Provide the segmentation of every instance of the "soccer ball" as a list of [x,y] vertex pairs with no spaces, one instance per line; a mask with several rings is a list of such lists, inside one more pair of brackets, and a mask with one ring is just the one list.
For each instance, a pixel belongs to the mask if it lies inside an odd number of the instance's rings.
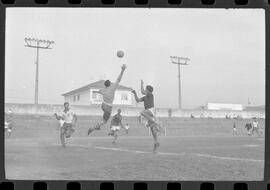
[[120,49],[117,53],[117,55],[120,59],[121,58],[124,56],[124,52],[121,50]]

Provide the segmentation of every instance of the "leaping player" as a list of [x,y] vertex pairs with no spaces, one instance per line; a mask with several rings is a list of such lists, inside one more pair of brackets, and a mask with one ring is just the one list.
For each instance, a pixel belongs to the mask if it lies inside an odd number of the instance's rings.
[[115,83],[111,84],[110,80],[106,80],[104,83],[105,88],[98,91],[103,97],[103,102],[101,106],[102,109],[104,113],[103,112],[103,116],[102,120],[93,127],[90,127],[88,131],[88,135],[95,130],[100,130],[101,127],[107,123],[111,115],[114,98],[116,89],[117,89],[122,78],[124,72],[126,68],[126,66],[124,63],[121,67],[121,72],[117,79]]
[[65,102],[64,105],[64,109],[62,113],[60,115],[54,114],[57,120],[59,120],[60,124],[60,138],[62,146],[64,147],[66,146],[65,139],[65,138],[69,138],[71,135],[75,130],[73,128],[76,124],[77,120],[77,116],[71,111],[69,107],[69,103],[67,102]]
[[161,145],[160,144],[158,141],[157,134],[162,129],[160,125],[155,121],[154,106],[154,102],[153,87],[149,85],[148,84],[144,90],[144,87],[143,80],[141,80],[141,93],[146,96],[144,96],[140,98],[139,99],[135,90],[132,91],[134,95],[136,102],[143,102],[145,110],[141,112],[141,116],[143,116],[147,121],[147,126],[150,127],[152,134],[154,142],[154,146],[153,151],[155,153],[157,148]]

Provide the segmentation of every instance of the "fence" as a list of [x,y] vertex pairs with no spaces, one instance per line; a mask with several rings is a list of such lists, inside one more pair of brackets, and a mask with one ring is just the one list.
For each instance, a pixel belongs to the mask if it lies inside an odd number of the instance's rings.
[[[225,118],[226,116],[231,117],[235,117],[239,116],[243,118],[250,118],[254,117],[261,118],[265,118],[265,110],[259,111],[225,111],[217,110],[219,111],[211,110],[189,109],[183,110],[176,109],[160,108],[156,108],[156,117],[184,117],[188,118],[192,117],[197,118]],[[32,104],[25,104],[5,103],[5,113],[9,110],[16,114],[27,115],[31,115],[35,114],[35,106]],[[72,105],[71,108],[77,115],[85,115],[98,116],[102,115],[102,111],[99,106],[84,106]],[[54,114],[52,113],[60,113],[63,109],[63,105],[53,105],[41,104],[38,108],[38,115],[42,115],[49,116]],[[113,113],[114,114],[118,108],[122,108],[122,115],[124,116],[135,117],[139,115],[143,108],[137,107],[124,107],[114,106]]]

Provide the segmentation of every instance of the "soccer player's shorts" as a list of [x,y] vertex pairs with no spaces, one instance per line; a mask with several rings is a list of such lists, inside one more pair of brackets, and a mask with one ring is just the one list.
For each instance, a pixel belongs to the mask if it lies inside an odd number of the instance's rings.
[[105,121],[108,121],[111,115],[112,111],[112,105],[106,104],[108,103],[103,102],[101,108],[102,106],[103,113],[104,111],[103,118]]
[[64,123],[64,121],[63,120],[59,120],[60,127],[63,127]]
[[120,131],[120,126],[111,126],[111,130],[114,131]]
[[146,114],[151,117],[154,117],[155,116],[154,111],[155,113],[155,109],[153,108],[149,108],[151,109],[145,109],[142,113]]
[[73,130],[72,125],[71,123],[64,123],[63,126],[63,130],[64,128],[65,132],[69,131],[67,132],[74,132],[74,128]]

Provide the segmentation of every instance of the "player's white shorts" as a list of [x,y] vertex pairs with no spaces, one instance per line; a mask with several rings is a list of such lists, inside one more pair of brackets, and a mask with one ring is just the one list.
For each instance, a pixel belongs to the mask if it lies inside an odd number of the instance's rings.
[[59,120],[60,126],[61,128],[65,122],[63,121],[65,120]]
[[235,128],[233,128],[233,131],[237,131],[237,129]]
[[129,126],[125,126],[125,129],[128,130],[129,128]]
[[120,126],[111,126],[111,130],[114,131],[120,131]]
[[152,114],[154,117],[155,115],[155,108],[154,107],[152,108],[146,110],[149,110]]

